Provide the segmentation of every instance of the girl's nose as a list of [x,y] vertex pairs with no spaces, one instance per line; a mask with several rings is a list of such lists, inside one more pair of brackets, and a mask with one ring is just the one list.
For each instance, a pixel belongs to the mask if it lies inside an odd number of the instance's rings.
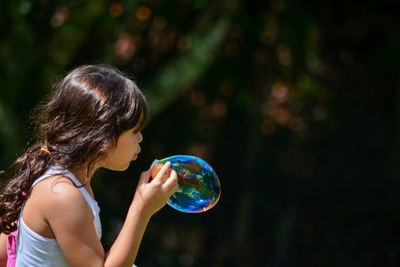
[[142,136],[141,132],[139,132],[138,137],[138,143],[142,142],[143,138],[143,134]]

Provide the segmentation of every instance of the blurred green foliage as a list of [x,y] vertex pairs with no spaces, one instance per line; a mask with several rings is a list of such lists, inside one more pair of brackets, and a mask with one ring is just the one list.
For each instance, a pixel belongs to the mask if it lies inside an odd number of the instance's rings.
[[1,43],[0,48],[0,168],[5,169],[25,149],[30,136],[29,115],[34,106],[45,98],[54,82],[70,69],[81,64],[102,63],[111,64],[132,75],[147,96],[151,109],[151,120],[144,132],[141,156],[126,173],[100,172],[92,182],[101,208],[104,231],[103,245],[108,248],[118,232],[133,194],[139,173],[148,168],[153,159],[178,154],[189,154],[201,157],[210,163],[219,175],[222,185],[222,198],[214,208],[203,214],[184,214],[166,207],[152,219],[138,255],[137,264],[141,266],[398,266],[400,262],[400,247],[395,234],[400,223],[399,206],[400,104],[399,53],[400,41],[399,22],[394,1],[302,1],[284,0],[254,1],[161,0],[81,1],[20,0],[16,1],[3,1],[0,16]]

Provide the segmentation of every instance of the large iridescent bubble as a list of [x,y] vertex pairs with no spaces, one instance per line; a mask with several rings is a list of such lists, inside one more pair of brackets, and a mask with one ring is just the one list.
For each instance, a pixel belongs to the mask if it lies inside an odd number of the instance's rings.
[[221,189],[219,180],[215,172],[208,163],[198,157],[183,155],[176,155],[159,160],[155,160],[152,165],[151,168],[160,163],[164,165],[167,161],[171,162],[171,168],[177,172],[179,187],[176,193],[171,196],[167,203],[172,207],[182,212],[197,213],[206,211],[212,208],[219,200],[221,193]]

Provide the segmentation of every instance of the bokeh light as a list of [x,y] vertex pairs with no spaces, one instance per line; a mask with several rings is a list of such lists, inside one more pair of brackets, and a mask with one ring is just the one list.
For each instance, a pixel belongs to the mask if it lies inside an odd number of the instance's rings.
[[140,6],[136,12],[136,16],[138,20],[143,21],[149,20],[151,16],[151,12],[149,8],[145,6],[141,6],[141,8]]

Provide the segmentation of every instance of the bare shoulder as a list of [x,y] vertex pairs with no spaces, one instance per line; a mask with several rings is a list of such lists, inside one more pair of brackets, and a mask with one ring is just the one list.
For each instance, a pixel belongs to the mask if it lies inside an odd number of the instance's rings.
[[61,213],[65,216],[69,215],[73,216],[86,215],[91,215],[90,209],[86,201],[76,185],[67,177],[58,175],[47,178],[36,185],[32,192],[32,197],[35,197],[40,204],[46,211],[46,217],[50,218],[52,215],[57,216]]
[[[30,211],[39,211],[42,215],[42,221],[39,220],[36,224],[32,217],[26,216],[31,221],[33,226],[47,226],[47,230],[38,228],[38,234],[41,231],[51,237],[56,239],[65,257],[72,266],[91,266],[95,263],[101,265],[104,259],[104,250],[98,237],[93,223],[94,217],[91,209],[78,188],[73,183],[69,178],[61,176],[54,176],[39,182],[34,188],[31,195],[33,202]],[[25,209],[24,211],[24,221],[25,219]],[[33,217],[38,215],[31,214]]]
[[26,203],[24,208],[23,215],[24,222],[35,232],[45,237],[54,238],[56,234],[55,231],[59,225],[65,227],[69,225],[72,227],[76,224],[93,221],[93,214],[91,211],[89,206],[79,190],[69,178],[57,175],[49,177],[41,181],[33,188],[29,198]]

